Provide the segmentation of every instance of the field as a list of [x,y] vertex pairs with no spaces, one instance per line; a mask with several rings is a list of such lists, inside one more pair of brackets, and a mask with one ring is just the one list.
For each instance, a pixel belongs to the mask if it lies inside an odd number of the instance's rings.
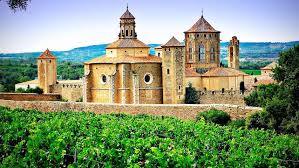
[[247,74],[252,75],[261,75],[261,70],[245,70],[241,69],[241,71]]
[[0,106],[0,167],[159,167],[256,167],[276,167],[280,166],[293,167],[298,166],[299,154],[299,137],[290,135],[278,135],[271,131],[238,129],[227,126],[221,126],[209,124],[202,120],[197,122],[193,121],[182,121],[174,118],[164,117],[157,117],[141,115],[133,116],[121,114],[105,115],[96,115],[92,113],[72,112],[46,113],[30,110],[11,110]]

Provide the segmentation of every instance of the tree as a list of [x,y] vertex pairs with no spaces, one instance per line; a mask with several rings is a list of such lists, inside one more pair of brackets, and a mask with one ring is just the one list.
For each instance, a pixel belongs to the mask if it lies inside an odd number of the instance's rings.
[[7,0],[7,3],[11,10],[13,10],[15,13],[18,9],[21,10],[26,10],[26,9],[28,5],[28,3],[32,0]]
[[[299,45],[295,46],[295,47],[281,53],[278,62],[278,66],[272,71],[274,72],[273,77],[278,83],[277,85],[259,86],[257,91],[255,91],[249,96],[245,98],[246,103],[255,105],[257,104],[264,107],[264,114],[262,118],[260,114],[250,118],[248,123],[256,123],[255,120],[262,121],[269,128],[275,129],[278,133],[292,133],[299,134]],[[256,127],[253,125],[260,125],[258,124],[251,124],[251,128]]]
[[189,85],[186,89],[185,103],[188,104],[195,104],[199,103],[199,97],[197,92],[195,88],[191,86],[193,85],[191,84],[190,82]]

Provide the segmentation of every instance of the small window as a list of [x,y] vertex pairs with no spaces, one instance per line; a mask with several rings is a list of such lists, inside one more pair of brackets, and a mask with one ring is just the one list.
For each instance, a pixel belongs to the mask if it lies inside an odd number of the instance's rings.
[[168,68],[167,70],[167,74],[170,74],[170,70]]
[[225,89],[223,87],[221,92],[223,93],[221,94],[224,94]]
[[128,30],[126,30],[126,36],[128,36]]
[[144,82],[147,84],[151,84],[153,82],[153,78],[152,74],[148,73],[147,72],[144,76]]
[[197,37],[199,37],[199,34],[197,34]]
[[206,37],[206,34],[204,34],[204,37]]
[[102,74],[101,78],[101,82],[102,84],[106,84],[107,82],[107,76],[103,74]]
[[126,50],[125,52],[127,52]]
[[51,63],[51,60],[49,60],[49,63]]
[[158,53],[159,58],[160,57],[160,53]]
[[40,62],[42,63],[42,59]]

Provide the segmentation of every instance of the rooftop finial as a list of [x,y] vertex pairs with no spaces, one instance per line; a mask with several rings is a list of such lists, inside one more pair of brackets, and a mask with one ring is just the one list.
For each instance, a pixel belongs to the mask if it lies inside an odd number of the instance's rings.
[[128,9],[128,2],[127,4],[127,11]]
[[202,18],[203,16],[203,7],[201,13],[202,11]]

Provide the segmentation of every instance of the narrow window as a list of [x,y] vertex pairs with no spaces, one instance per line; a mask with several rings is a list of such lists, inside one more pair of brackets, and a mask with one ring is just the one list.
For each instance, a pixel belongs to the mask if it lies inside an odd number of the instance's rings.
[[167,74],[170,74],[170,70],[168,68],[167,70]]
[[212,47],[210,50],[210,62],[213,63],[215,62],[215,49]]
[[128,36],[128,30],[126,30],[126,36]]
[[160,51],[158,54],[158,57],[160,57]]
[[205,47],[202,45],[200,45],[199,50],[199,59],[201,63],[204,63],[205,61]]

